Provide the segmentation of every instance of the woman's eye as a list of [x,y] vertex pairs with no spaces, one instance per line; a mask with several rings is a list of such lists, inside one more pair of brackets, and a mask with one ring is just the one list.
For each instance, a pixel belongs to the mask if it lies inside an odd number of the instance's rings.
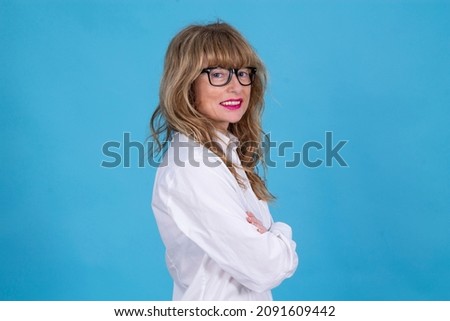
[[223,72],[211,72],[211,76],[215,78],[223,78],[225,76]]
[[249,77],[249,73],[246,71],[238,71],[238,75],[240,78],[244,78]]

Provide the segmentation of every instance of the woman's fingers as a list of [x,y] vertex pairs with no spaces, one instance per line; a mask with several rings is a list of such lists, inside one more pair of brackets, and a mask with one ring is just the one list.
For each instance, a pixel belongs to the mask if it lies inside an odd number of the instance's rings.
[[252,224],[255,224],[259,222],[257,218],[255,217],[253,213],[249,212],[247,212],[247,221]]
[[262,234],[263,233],[267,232],[267,230],[261,222],[255,217],[253,213],[249,212],[247,212],[247,220],[248,222],[256,227],[258,232]]
[[248,211],[245,213],[249,216],[247,217],[251,217],[255,218],[254,214],[252,212]]
[[262,234],[268,231],[267,230],[263,225],[262,225],[258,227],[257,230],[258,232]]

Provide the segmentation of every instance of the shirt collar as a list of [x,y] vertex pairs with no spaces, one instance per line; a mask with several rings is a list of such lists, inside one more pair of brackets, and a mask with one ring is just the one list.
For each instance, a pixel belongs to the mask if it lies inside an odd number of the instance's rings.
[[227,148],[231,148],[235,149],[238,145],[239,142],[238,138],[229,132],[226,133],[226,134],[220,131],[216,131],[217,141],[225,152],[227,150]]

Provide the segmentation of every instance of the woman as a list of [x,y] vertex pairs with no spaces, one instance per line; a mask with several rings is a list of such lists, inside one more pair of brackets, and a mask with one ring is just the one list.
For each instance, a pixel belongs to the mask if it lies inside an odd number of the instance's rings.
[[166,248],[166,263],[174,281],[173,300],[272,300],[271,290],[294,273],[298,262],[290,227],[286,224],[273,222],[266,202],[273,198],[256,171],[256,166],[262,159],[263,152],[261,145],[261,118],[266,78],[264,66],[252,48],[237,30],[225,23],[215,23],[208,25],[193,25],[186,28],[174,37],[167,50],[160,90],[160,102],[151,120],[152,135],[166,155],[156,174],[152,205],[160,233]]

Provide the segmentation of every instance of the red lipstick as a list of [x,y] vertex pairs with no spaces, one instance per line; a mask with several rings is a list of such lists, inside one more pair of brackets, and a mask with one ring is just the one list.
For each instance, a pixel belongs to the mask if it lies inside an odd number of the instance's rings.
[[230,110],[236,110],[240,108],[242,104],[243,100],[244,99],[231,99],[224,101],[219,104],[222,106]]

